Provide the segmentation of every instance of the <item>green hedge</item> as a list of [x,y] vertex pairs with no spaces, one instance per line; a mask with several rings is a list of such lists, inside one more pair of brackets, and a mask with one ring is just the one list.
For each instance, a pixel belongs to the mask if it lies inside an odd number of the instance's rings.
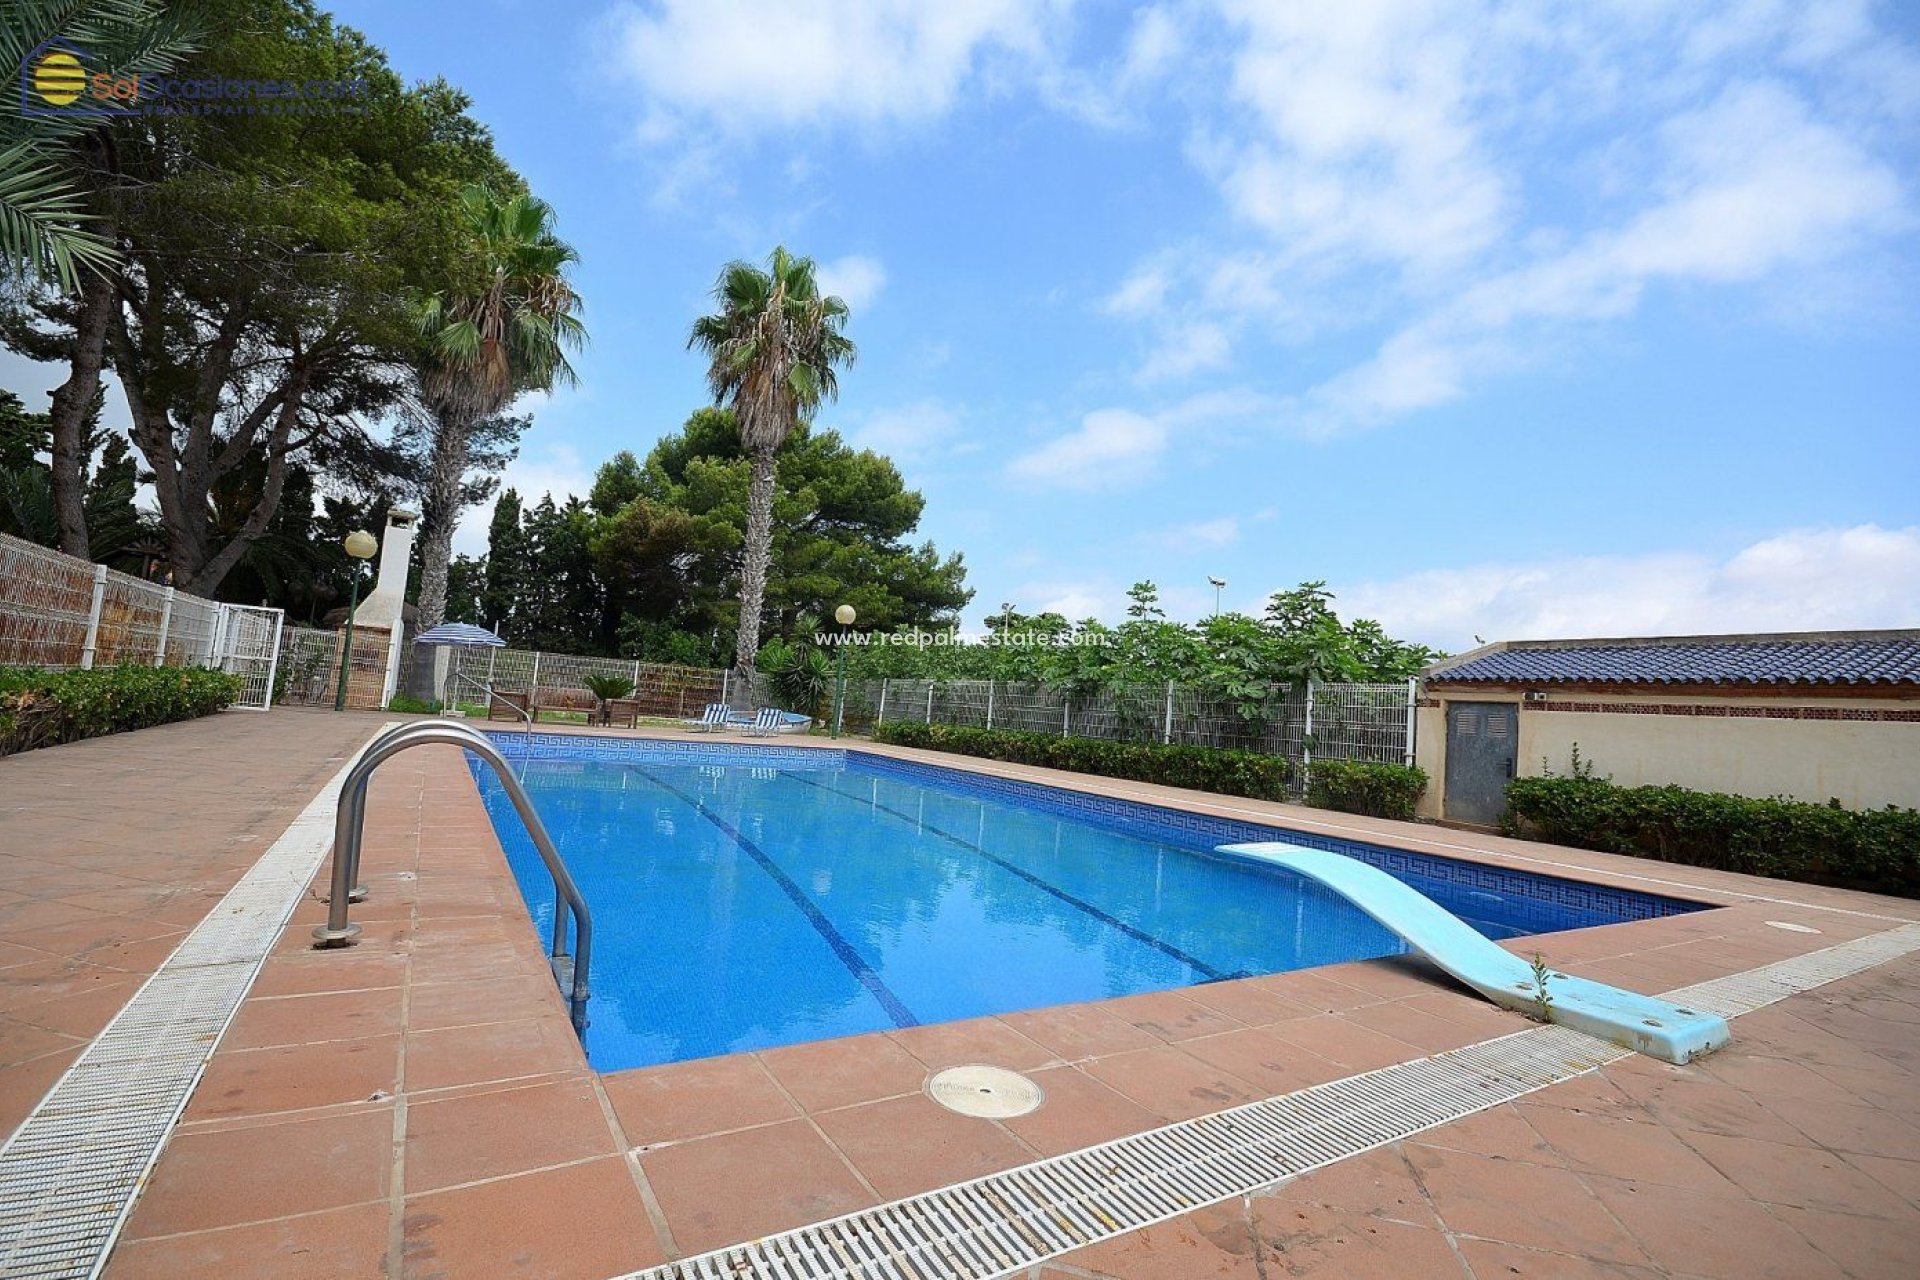
[[244,689],[244,681],[237,675],[199,668],[121,666],[108,668],[51,672],[34,668],[0,667],[0,756],[46,746],[207,715],[231,706]]
[[945,751],[997,760],[1260,799],[1289,800],[1293,771],[1286,759],[1256,752],[1187,746],[1114,742],[1088,738],[893,721],[875,726],[873,738],[883,743]]
[[1313,761],[1308,768],[1307,802],[1314,806],[1370,816],[1414,821],[1417,803],[1428,785],[1428,776],[1421,768],[1400,764],[1333,761]]
[[1599,777],[1522,777],[1508,783],[1504,831],[1571,846],[1648,857],[1665,861],[1908,897],[1920,897],[1920,810],[1894,808],[1860,811],[1777,798],[1757,799],[1672,786],[1621,787]]

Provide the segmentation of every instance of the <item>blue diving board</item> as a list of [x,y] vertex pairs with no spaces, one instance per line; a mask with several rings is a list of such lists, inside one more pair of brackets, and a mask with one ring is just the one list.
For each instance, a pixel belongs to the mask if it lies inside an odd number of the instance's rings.
[[[1339,894],[1461,982],[1500,1006],[1537,1017],[1544,1013],[1532,965],[1501,948],[1424,895],[1381,870],[1346,855],[1279,842],[1221,845],[1218,852],[1300,874]],[[1732,1040],[1725,1018],[1549,969],[1546,976],[1545,1019],[1662,1060],[1681,1065]]]

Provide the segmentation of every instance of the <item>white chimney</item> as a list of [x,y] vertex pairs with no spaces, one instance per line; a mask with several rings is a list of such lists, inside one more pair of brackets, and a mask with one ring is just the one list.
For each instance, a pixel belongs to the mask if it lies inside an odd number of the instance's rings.
[[389,512],[386,530],[381,540],[377,579],[373,591],[363,599],[354,615],[355,626],[398,630],[402,616],[411,552],[419,516],[417,512],[395,507]]

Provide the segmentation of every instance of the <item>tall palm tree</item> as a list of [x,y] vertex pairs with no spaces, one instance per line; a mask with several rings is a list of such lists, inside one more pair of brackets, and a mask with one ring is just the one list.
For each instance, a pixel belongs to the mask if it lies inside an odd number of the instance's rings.
[[459,287],[419,299],[417,317],[426,342],[417,370],[421,402],[431,420],[430,469],[422,515],[422,579],[417,611],[422,630],[444,621],[452,536],[462,505],[473,430],[525,392],[575,384],[576,379],[566,354],[584,344],[585,330],[577,314],[580,302],[566,275],[578,254],[554,233],[552,208],[526,193],[501,197],[472,185],[460,194],[461,210],[474,243],[473,272]]
[[742,445],[752,464],[735,663],[745,676],[752,676],[759,646],[762,608],[770,559],[776,454],[806,412],[837,396],[837,370],[853,363],[857,348],[842,332],[850,313],[842,298],[820,295],[814,261],[777,246],[764,269],[739,259],[723,268],[713,292],[720,309],[695,321],[688,344],[709,357],[708,378],[716,403],[729,403],[735,412]]

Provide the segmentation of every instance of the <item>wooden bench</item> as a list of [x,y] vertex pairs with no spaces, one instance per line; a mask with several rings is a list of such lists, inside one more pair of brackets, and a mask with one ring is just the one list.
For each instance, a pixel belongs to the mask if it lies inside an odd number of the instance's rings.
[[602,723],[608,725],[621,724],[629,728],[635,728],[643,707],[640,699],[630,697],[609,700]]
[[584,713],[590,721],[598,710],[598,699],[590,692],[584,689],[552,687],[544,687],[536,690],[532,712],[536,722],[541,711]]
[[495,690],[492,697],[487,700],[487,720],[496,719],[522,720],[532,716],[529,706],[530,697],[527,693]]

